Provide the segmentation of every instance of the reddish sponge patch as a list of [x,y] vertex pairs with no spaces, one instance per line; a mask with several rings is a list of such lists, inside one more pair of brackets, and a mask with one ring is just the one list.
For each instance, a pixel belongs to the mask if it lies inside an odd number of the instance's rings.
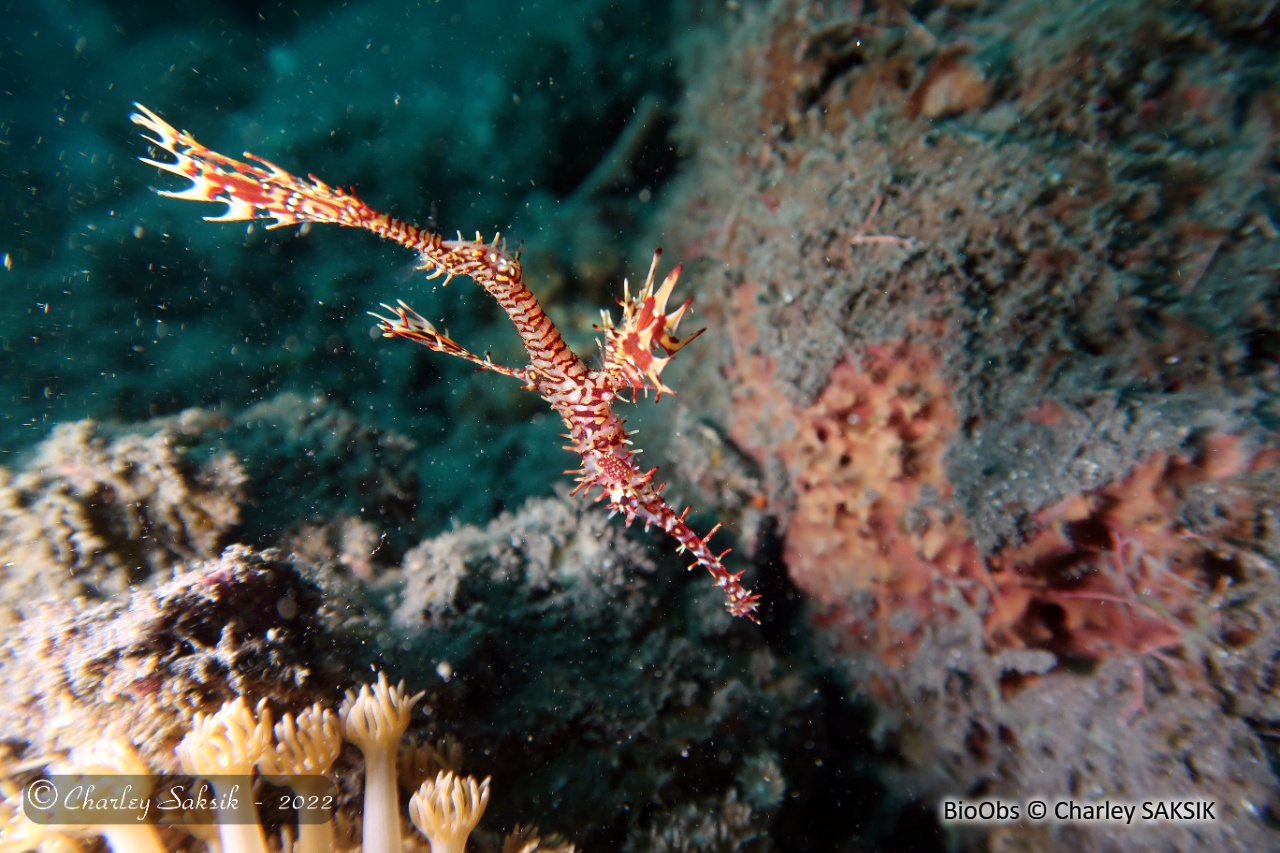
[[941,378],[937,356],[924,347],[901,341],[870,347],[860,365],[845,361],[835,368],[820,399],[796,416],[797,436],[779,452],[790,473],[797,504],[788,527],[785,556],[795,582],[818,601],[831,604],[844,602],[854,593],[872,590],[901,598],[924,594],[937,574],[956,574],[977,559],[962,520],[948,511],[952,491],[943,469],[943,453],[958,424],[946,383]]
[[[1212,620],[1212,600],[1239,575],[1238,554],[1226,543],[1248,538],[1247,529],[1257,510],[1257,495],[1236,479],[1242,474],[1275,464],[1268,453],[1252,457],[1233,436],[1209,437],[1196,457],[1157,454],[1135,467],[1129,476],[1093,492],[1073,496],[1039,514],[1040,530],[1027,543],[994,556],[990,561],[994,595],[985,625],[993,646],[1046,648],[1064,656],[1092,659],[1123,653],[1146,653],[1177,650],[1204,632]],[[1187,517],[1190,504],[1202,503],[1194,534],[1190,531]]]
[[838,363],[817,401],[800,411],[768,397],[767,369],[752,370],[750,404],[738,407],[735,437],[771,437],[786,473],[788,492],[794,496],[794,509],[787,524],[784,554],[791,578],[812,600],[825,607],[818,619],[843,624],[851,637],[859,638],[888,659],[899,659],[916,649],[920,628],[939,615],[932,591],[942,578],[980,577],[982,565],[964,520],[952,509],[952,489],[944,471],[943,456],[959,424],[937,352],[929,346],[904,339],[869,346],[861,360]]
[[[816,400],[798,408],[783,387],[776,363],[749,320],[758,310],[758,289],[745,284],[736,290],[728,314],[737,356],[725,375],[732,382],[734,405],[729,415],[730,435],[770,472],[769,502],[784,517],[784,558],[791,579],[816,606],[815,619],[835,632],[848,652],[869,651],[891,665],[911,659],[932,627],[957,619],[961,610],[977,615],[988,650],[1044,649],[1062,658],[1096,660],[1112,656],[1179,655],[1216,629],[1226,588],[1246,576],[1238,546],[1257,539],[1258,518],[1271,492],[1260,472],[1280,464],[1280,450],[1251,451],[1236,435],[1209,436],[1184,454],[1155,453],[1138,462],[1124,477],[1039,511],[1028,540],[989,555],[980,553],[968,522],[957,506],[943,460],[960,427],[941,360],[927,328],[867,347],[862,357],[837,363]],[[1065,404],[1050,401],[1024,413],[1025,418],[1047,427],[1071,420]],[[1248,641],[1248,631],[1222,629],[1221,638],[1228,643]]]

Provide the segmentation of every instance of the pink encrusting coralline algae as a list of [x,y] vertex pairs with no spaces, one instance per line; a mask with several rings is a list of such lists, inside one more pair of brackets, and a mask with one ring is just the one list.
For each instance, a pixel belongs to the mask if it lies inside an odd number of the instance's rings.
[[377,316],[383,336],[405,338],[521,381],[528,390],[539,392],[563,420],[570,449],[582,459],[574,492],[600,488],[597,499],[607,499],[611,510],[624,516],[628,525],[638,518],[669,533],[707,571],[726,595],[728,612],[756,621],[759,598],[740,583],[742,572],[730,572],[707,543],[719,526],[700,537],[684,522],[689,509],[679,514],[662,497],[663,484],[654,483],[655,469],[641,470],[623,421],[613,410],[614,402],[653,388],[657,398],[672,391],[659,377],[674,355],[703,331],[679,339],[674,334],[693,297],[668,314],[667,305],[682,268],[677,265],[654,290],[660,252],[656,252],[644,284],[634,298],[624,283],[622,323],[616,326],[608,312],[603,312],[602,367],[590,368],[569,346],[523,281],[519,253],[508,254],[499,239],[451,240],[374,210],[349,191],[330,186],[313,176],[301,179],[265,159],[246,153],[244,162],[211,151],[140,104],[131,119],[155,135],[145,138],[174,157],[173,162],[141,158],[146,163],[192,181],[181,192],[160,191],[161,196],[226,204],[226,211],[209,221],[269,220],[268,229],[301,223],[330,223],[363,229],[415,251],[430,278],[468,276],[494,297],[513,323],[530,361],[518,369],[504,366],[468,351],[402,302]]

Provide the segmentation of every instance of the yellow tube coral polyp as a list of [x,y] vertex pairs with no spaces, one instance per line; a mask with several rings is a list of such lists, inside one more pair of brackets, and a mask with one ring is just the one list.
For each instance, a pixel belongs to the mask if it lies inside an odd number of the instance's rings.
[[[328,782],[320,778],[328,774],[341,751],[343,742],[339,716],[316,702],[295,717],[287,712],[274,727],[275,743],[258,761],[259,770],[271,781],[278,781],[282,776],[295,793],[305,798],[322,797],[329,788]],[[336,849],[332,822],[317,823],[299,820],[296,853],[329,853]]]
[[[96,793],[107,799],[123,800],[129,797],[131,784],[138,781],[147,782],[149,770],[137,755],[132,745],[124,740],[111,740],[94,746],[77,748],[72,751],[66,766],[58,771],[91,779]],[[117,820],[84,826],[76,834],[101,835],[114,853],[165,853],[165,848],[154,825],[143,821],[144,811],[138,810],[133,821]],[[132,793],[144,801],[150,790],[149,785],[146,790]],[[44,850],[47,842],[41,842],[40,850]]]
[[361,749],[366,762],[362,853],[401,853],[400,814],[396,762],[400,740],[408,726],[411,711],[424,693],[410,695],[405,691],[403,681],[395,687],[390,687],[384,674],[380,673],[377,684],[372,687],[363,684],[358,693],[349,691],[340,711],[345,738]]
[[[242,696],[225,704],[213,715],[198,713],[193,718],[191,730],[178,745],[176,752],[184,771],[194,776],[251,776],[256,764],[270,746],[272,729],[270,714],[263,701],[252,710]],[[236,798],[241,805],[234,813],[219,813],[219,835],[223,853],[267,853],[268,849],[264,831],[258,817],[251,790],[244,790]],[[230,797],[234,792],[223,790],[215,783],[214,788],[219,798]]]
[[424,782],[410,800],[410,817],[415,826],[430,841],[431,853],[464,853],[467,839],[485,811],[489,798],[489,777],[478,783],[474,777],[458,777],[450,771],[440,771],[435,779]]

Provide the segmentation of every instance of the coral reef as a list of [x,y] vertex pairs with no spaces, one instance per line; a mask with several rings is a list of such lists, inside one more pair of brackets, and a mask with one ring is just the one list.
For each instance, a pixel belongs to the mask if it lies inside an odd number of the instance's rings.
[[249,536],[271,536],[302,521],[326,521],[340,515],[363,518],[365,524],[381,529],[403,548],[407,534],[401,528],[413,518],[421,495],[415,456],[419,445],[395,430],[378,428],[357,418],[349,408],[318,394],[308,398],[286,392],[256,404],[207,430],[207,439],[230,448],[244,459],[250,478],[247,487],[253,494],[257,511],[243,522]]
[[29,463],[17,473],[0,468],[0,598],[6,609],[37,590],[46,595],[68,598],[84,594],[103,597],[128,590],[130,586],[188,561],[214,555],[238,520],[245,472],[235,457],[224,453],[201,463],[184,452],[182,431],[163,426],[151,433],[127,433],[113,437],[92,420],[61,424],[36,449]]
[[159,770],[175,769],[171,748],[191,712],[243,693],[267,697],[291,706],[330,683],[334,674],[315,669],[320,590],[277,557],[236,546],[152,589],[94,604],[84,600],[33,604],[18,633],[7,638],[0,664],[7,690],[0,708],[0,729],[11,746],[20,746],[30,755],[47,755],[107,738],[125,738],[137,742],[142,759]]
[[[729,333],[709,340],[681,380],[754,463],[788,574],[813,601],[810,624],[855,692],[876,704],[876,739],[906,757],[898,789],[931,805],[939,798],[1168,791],[1229,801],[1232,815],[1212,826],[1111,834],[1076,825],[953,828],[972,846],[1069,843],[1081,849],[1181,849],[1196,839],[1239,850],[1275,844],[1273,716],[1256,717],[1274,588],[1275,404],[1280,386],[1267,330],[1275,327],[1275,103],[1260,80],[1276,81],[1274,24],[1263,9],[1243,29],[1157,5],[1091,4],[1066,13],[1035,1],[931,8],[840,6],[785,0],[745,6],[722,52],[690,62],[691,97],[676,131],[693,155],[668,209],[681,228],[677,245],[703,280],[708,325]],[[711,493],[738,474],[710,469],[697,475]],[[753,527],[763,546],[768,524]]]
[[[356,512],[386,532],[373,539],[389,539],[404,548],[405,536],[398,528],[414,509],[418,483],[406,459],[414,444],[403,438],[362,424],[330,401],[281,394],[229,419],[206,410],[190,410],[129,430],[83,421],[60,425],[25,457],[23,466],[14,472],[0,467],[0,589],[4,619],[12,619],[14,604],[37,596],[105,598],[201,558],[213,558],[232,537],[270,539],[291,528]],[[374,549],[350,527],[351,547]],[[251,496],[256,510],[246,517],[240,507]],[[361,559],[352,553],[349,565]]]
[[[810,685],[765,647],[753,625],[733,625],[718,605],[716,591],[656,572],[653,557],[604,517],[566,496],[535,502],[482,528],[464,528],[423,542],[407,554],[402,565],[378,576],[394,616],[382,644],[390,659],[419,661],[447,683],[432,691],[433,716],[468,720],[458,731],[485,745],[495,775],[536,776],[540,793],[518,791],[490,807],[497,815],[530,814],[536,807],[567,822],[539,819],[585,845],[629,843],[646,850],[650,834],[681,814],[688,789],[750,802],[752,833],[782,819],[782,802],[752,794],[759,784],[753,762],[773,761],[800,738],[816,744],[827,738]],[[636,808],[591,815],[589,804],[603,785],[615,802],[636,803]],[[797,770],[786,788],[812,786],[811,770]],[[530,732],[554,747],[541,756],[528,751]]]
[[[409,733],[417,756],[447,755],[451,748],[433,748],[445,731],[471,745],[474,765],[499,783],[488,809],[496,825],[510,827],[530,815],[585,843],[645,846],[652,835],[685,822],[690,788],[716,801],[735,802],[735,833],[758,834],[786,816],[784,792],[818,788],[818,769],[782,765],[782,756],[806,744],[817,753],[829,736],[812,685],[764,647],[755,628],[733,626],[718,606],[715,591],[658,569],[653,555],[609,520],[564,494],[500,517],[485,528],[465,527],[418,544],[401,557],[349,516],[298,527],[284,539],[303,546],[286,554],[233,545],[216,558],[186,565],[174,579],[97,602],[83,599],[24,604],[23,630],[10,636],[0,657],[0,679],[15,686],[0,701],[0,730],[17,766],[106,738],[128,738],[155,770],[176,770],[173,749],[192,714],[247,695],[282,710],[329,704],[371,659],[392,663],[427,698]],[[631,811],[601,810],[598,791],[604,783],[612,801],[645,804]],[[355,766],[347,756],[333,766],[343,792]],[[358,827],[356,799],[344,796],[344,820]]]
[[[0,660],[0,792],[41,764],[104,760],[85,741],[127,736],[148,767],[172,769],[191,720],[241,696],[279,716],[333,708],[376,667],[416,695],[398,770],[405,795],[444,770],[493,778],[472,849],[492,852],[530,816],[587,850],[1258,850],[1278,847],[1280,585],[1277,507],[1280,12],[1272,1],[829,3],[808,1],[399,4],[371,0],[264,7],[176,0],[162,16],[134,4],[14,4],[6,18],[3,242],[0,531],[6,640]],[[526,273],[574,351],[590,350],[599,308],[657,244],[687,263],[680,286],[697,297],[686,324],[709,329],[661,378],[681,393],[638,421],[676,495],[708,510],[771,604],[760,627],[732,623],[674,555],[552,491],[546,465],[560,422],[512,382],[378,341],[366,307],[401,296],[503,365],[520,355],[493,306],[421,283],[375,245],[201,223],[179,205],[157,205],[124,116],[132,99],[167,108],[231,154],[246,149],[355,182],[360,194],[424,223],[524,235]],[[1204,824],[949,823],[939,799],[1085,799],[1210,798],[1219,818]],[[360,838],[361,754],[348,744],[331,765],[341,799],[335,837]],[[565,843],[528,828],[511,848]],[[403,796],[398,811],[406,842],[419,841]],[[175,833],[167,849],[201,848]]]

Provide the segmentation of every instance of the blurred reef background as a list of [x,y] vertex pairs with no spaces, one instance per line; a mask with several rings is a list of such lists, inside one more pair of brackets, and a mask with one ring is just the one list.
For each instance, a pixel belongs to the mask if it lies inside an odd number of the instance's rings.
[[[376,668],[426,693],[405,744],[448,743],[462,771],[494,780],[474,849],[494,852],[517,823],[537,822],[548,850],[730,851],[1278,849],[1280,836],[1280,4],[1259,2],[819,2],[815,0],[219,3],[42,0],[5,6],[0,51],[0,617],[0,795],[69,750],[106,737],[128,738],[151,768],[169,772],[192,715],[240,695],[283,712],[338,701]],[[765,597],[762,627],[726,616],[716,591],[670,545],[569,494],[558,418],[512,381],[377,334],[367,311],[402,297],[470,349],[519,365],[520,344],[498,308],[468,281],[426,282],[405,252],[359,232],[201,222],[221,209],[155,196],[182,183],[136,161],[152,153],[127,118],[135,100],[227,155],[247,151],[357,191],[370,205],[426,227],[523,241],[526,281],[580,355],[595,354],[595,322],[644,271],[654,246],[687,266],[677,295],[695,295],[688,328],[708,327],[664,375],[679,396],[622,408],[646,454],[702,531],[723,520],[731,561]],[[940,798],[1025,800],[1214,799],[1219,819],[1201,824],[944,823]],[[359,825],[358,752],[348,747],[336,767],[349,824]],[[205,847],[174,833],[172,850]]]

